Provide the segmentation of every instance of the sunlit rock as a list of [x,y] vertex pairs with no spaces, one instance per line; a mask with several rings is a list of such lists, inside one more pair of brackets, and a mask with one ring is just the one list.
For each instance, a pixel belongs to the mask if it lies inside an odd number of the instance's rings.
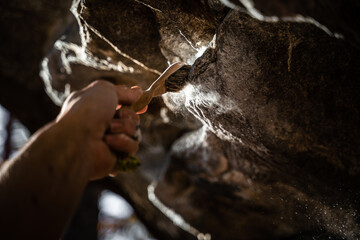
[[[190,234],[202,239],[210,237],[217,239],[257,239],[312,235],[337,236],[355,240],[360,227],[357,218],[357,203],[359,175],[359,94],[359,50],[342,36],[311,17],[264,15],[247,1],[232,7],[238,10],[228,10],[218,2],[181,4],[175,0],[162,5],[154,1],[101,2],[93,0],[84,2],[74,2],[73,9],[75,20],[67,35],[58,41],[48,59],[51,93],[58,87],[66,96],[66,88],[77,89],[95,79],[102,77],[117,83],[147,87],[170,62],[183,61],[193,65],[186,87],[178,93],[169,93],[163,96],[165,104],[158,100],[153,103],[144,118],[142,127],[144,138],[139,156],[144,163],[135,180],[132,174],[118,176],[119,186],[129,193],[137,209],[147,205],[143,219],[171,239],[188,239]],[[168,220],[156,217],[160,211]],[[172,228],[166,227],[169,221],[176,223]]]
[[[1,66],[3,79],[16,85],[1,85],[18,91],[11,95],[2,87],[1,101],[25,95],[27,89],[42,91],[43,86],[38,77],[40,71],[46,91],[56,104],[60,105],[67,95],[96,79],[102,78],[118,84],[135,85],[147,88],[170,63],[182,61],[192,66],[188,85],[178,93],[169,93],[151,102],[148,112],[142,116],[143,141],[138,156],[144,162],[138,172],[119,175],[116,179],[118,187],[125,192],[144,222],[159,239],[232,239],[303,239],[322,238],[359,239],[360,226],[358,214],[359,204],[360,108],[359,87],[359,6],[356,0],[346,1],[317,0],[299,1],[232,1],[224,0],[190,1],[172,0],[166,1],[132,0],[120,1],[74,0],[71,8],[72,16],[49,11],[50,5],[25,2],[14,14],[2,15],[5,20],[14,21],[20,19],[12,30],[6,22],[2,23],[3,28]],[[33,115],[49,115],[38,100],[35,105]],[[19,114],[31,106],[12,100],[13,107]],[[67,9],[70,2],[63,2],[58,9]],[[67,19],[66,23],[60,29],[58,19]],[[24,15],[23,8],[28,8],[28,15]],[[19,39],[12,42],[7,39]]]
[[[212,232],[215,239],[228,239],[237,234],[243,239],[275,239],[304,232],[325,232],[348,239],[358,238],[357,206],[359,174],[360,136],[359,132],[360,116],[358,111],[360,103],[358,94],[360,69],[359,50],[314,24],[293,21],[263,22],[236,11],[228,14],[216,33],[215,49],[210,48],[195,63],[189,80],[190,84],[183,92],[183,103],[190,112],[203,123],[206,133],[202,131],[187,135],[173,145],[170,164],[164,178],[159,181],[156,191],[162,201],[183,215],[196,227],[206,232]],[[223,166],[220,170],[209,170],[216,165]],[[226,225],[226,231],[215,226]]]

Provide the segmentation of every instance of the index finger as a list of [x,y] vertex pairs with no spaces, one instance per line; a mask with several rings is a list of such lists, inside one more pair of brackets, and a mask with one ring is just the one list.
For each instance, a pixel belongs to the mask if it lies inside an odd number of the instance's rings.
[[116,92],[118,99],[118,103],[122,105],[130,105],[134,103],[139,99],[143,92],[144,91],[140,88],[129,88],[125,86],[121,85],[117,86],[116,87]]

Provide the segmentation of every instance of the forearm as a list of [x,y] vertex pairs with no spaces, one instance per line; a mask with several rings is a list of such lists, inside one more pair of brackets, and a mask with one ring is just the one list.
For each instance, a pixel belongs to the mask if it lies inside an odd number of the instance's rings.
[[[116,113],[116,105],[130,105],[136,102],[142,94],[142,89],[132,89],[122,86],[117,86],[105,81],[96,81],[85,88],[70,95],[65,102],[56,122],[51,123],[42,129],[33,137],[16,158],[6,163],[0,170],[0,236],[5,239],[58,239],[77,205],[84,189],[89,179],[98,179],[106,176],[113,172],[116,162],[116,157],[112,151],[124,152],[132,155],[136,153],[138,146],[138,142],[132,138],[135,134],[139,119],[135,112],[124,110]],[[107,129],[111,132],[108,136],[103,136]],[[119,119],[113,119],[115,114],[119,114]]]
[[[1,232],[1,236],[7,239],[17,239],[21,237],[28,239],[58,239],[60,236],[67,221],[70,217],[78,202],[87,183],[94,164],[87,160],[86,153],[77,150],[80,149],[87,149],[80,145],[87,144],[86,139],[81,139],[81,134],[64,120],[58,123],[51,123],[40,130],[24,148],[16,158],[8,162],[0,171],[0,224],[1,228],[0,232],[6,231],[5,235]],[[8,228],[4,229],[3,226],[9,226],[14,229]]]

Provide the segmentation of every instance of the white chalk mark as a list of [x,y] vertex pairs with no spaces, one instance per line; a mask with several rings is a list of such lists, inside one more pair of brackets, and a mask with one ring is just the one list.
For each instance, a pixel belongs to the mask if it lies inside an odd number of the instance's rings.
[[87,23],[85,21],[86,26],[99,37],[105,41],[107,43],[118,53],[124,57],[130,60],[147,71],[152,72],[158,75],[162,74],[158,71],[154,69],[148,67],[139,61],[135,59],[124,53],[119,49],[112,43],[106,38],[100,34],[97,30]]
[[152,6],[150,6],[150,5],[138,0],[135,0],[135,2],[137,2],[145,6],[150,8],[151,9],[155,11],[163,13],[162,12],[162,11]]
[[181,30],[178,30],[180,34],[186,41],[195,51],[199,51],[199,49],[195,47],[189,39],[183,34]]
[[240,10],[240,7],[233,3],[227,0],[220,0],[224,5],[232,9],[236,10]]
[[[109,62],[105,59],[100,59],[95,56],[90,52],[85,50],[82,46],[79,46],[73,43],[66,42],[59,40],[54,43],[55,49],[59,50],[63,56],[64,55],[69,54],[67,57],[61,58],[64,66],[68,66],[71,74],[70,63],[78,63],[87,66],[102,70],[108,70],[106,71],[112,70],[120,72],[133,73],[134,69],[125,65],[121,62],[118,62],[117,65],[113,64]],[[74,55],[70,55],[70,51],[74,53]]]
[[[239,0],[240,3],[244,6],[247,11],[252,17],[261,21],[268,22],[276,22],[280,21],[289,22],[294,22],[309,23],[314,25],[329,35],[329,36],[341,39],[345,37],[341,34],[332,32],[328,28],[317,21],[313,18],[308,16],[303,16],[299,14],[294,17],[292,16],[284,17],[280,18],[276,16],[264,16],[259,10],[255,8],[254,3],[253,1],[249,0]],[[222,3],[226,6],[233,9],[240,11],[244,10],[243,9],[235,4],[234,4],[227,0],[221,0]]]
[[292,22],[309,23],[314,25],[325,32],[326,33],[330,36],[338,38],[342,38],[344,37],[340,34],[331,32],[328,28],[317,21],[314,18],[306,16],[303,16],[299,14],[297,16],[293,17],[283,17],[279,19],[279,17],[275,16],[265,16],[259,11],[254,7],[254,3],[250,0],[239,0],[245,7],[248,12],[249,12],[251,16],[259,20],[267,22],[277,22],[281,20],[281,21],[288,22]]
[[[119,49],[110,41],[102,35],[99,31],[89,24],[87,22],[81,15],[84,11],[85,7],[83,1],[79,0],[74,0],[73,4],[71,8],[71,11],[77,20],[78,21],[80,37],[81,37],[81,45],[82,51],[85,55],[89,54],[86,50],[86,46],[91,40],[90,34],[89,30],[90,30],[100,38],[103,40],[113,48],[117,53],[133,62],[137,65],[148,71],[152,72],[159,75],[161,74],[160,72],[154,69],[150,68],[146,66],[142,63],[135,59],[124,53]],[[76,10],[80,7],[80,10]],[[125,66],[124,63],[123,66]]]
[[40,76],[43,80],[45,87],[45,91],[47,94],[52,100],[56,105],[61,106],[63,102],[66,98],[67,96],[63,93],[59,92],[52,88],[51,82],[52,80],[51,74],[50,74],[48,65],[49,59],[45,57],[42,62],[41,65]]
[[189,85],[181,91],[185,94],[185,107],[197,118],[212,131],[215,135],[221,139],[226,141],[239,143],[244,144],[241,138],[234,136],[231,132],[227,130],[220,124],[214,125],[207,115],[203,111],[202,109],[211,109],[213,116],[218,115],[224,114],[228,112],[235,112],[241,114],[241,111],[231,99],[225,96],[220,96],[219,93],[202,89],[202,86]]
[[208,233],[203,233],[198,230],[185,221],[181,215],[177,213],[172,209],[168,207],[158,199],[155,193],[156,182],[152,182],[148,187],[147,189],[148,193],[148,198],[153,205],[158,209],[167,217],[177,226],[194,236],[199,240],[211,240],[211,235]]
[[[206,46],[201,46],[201,45],[202,42],[200,41],[195,44],[196,46],[194,46],[192,42],[183,34],[181,30],[178,30],[180,34],[190,46],[193,49],[197,52],[194,57],[190,58],[190,59],[187,63],[191,65],[194,63],[197,58],[201,57],[206,50],[210,47],[212,47],[212,44],[215,36],[215,40],[216,38],[216,33],[214,36],[211,42]],[[195,47],[198,46],[200,46],[201,47]]]

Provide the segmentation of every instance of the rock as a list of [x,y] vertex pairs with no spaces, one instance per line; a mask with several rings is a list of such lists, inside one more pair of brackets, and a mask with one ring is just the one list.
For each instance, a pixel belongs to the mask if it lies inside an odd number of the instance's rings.
[[[102,77],[118,84],[123,84],[132,86],[136,84],[146,89],[169,64],[178,61],[182,61],[192,64],[197,56],[202,53],[213,38],[217,26],[227,11],[218,1],[210,1],[206,4],[195,2],[189,2],[184,5],[176,1],[168,2],[164,4],[153,2],[127,0],[122,2],[112,1],[103,2],[96,0],[89,1],[74,1],[72,9],[75,19],[65,32],[62,38],[57,41],[53,49],[42,64],[44,81],[46,86],[47,92],[55,103],[60,105],[70,92],[81,88],[98,78]],[[187,8],[192,8],[194,12],[186,12]]]
[[359,49],[360,45],[360,32],[359,27],[360,21],[360,17],[357,11],[360,7],[359,1],[353,0],[342,1],[330,0],[311,0],[299,2],[293,1],[272,1],[254,0],[254,7],[266,16],[291,17],[296,17],[297,15],[301,15],[305,17],[311,17],[334,33],[338,33],[344,36],[346,40],[351,44],[355,44]]
[[[95,8],[91,9],[82,1],[74,1],[72,8],[74,19],[62,38],[56,42],[53,49],[43,61],[42,66],[42,75],[48,93],[52,99],[56,104],[61,105],[64,100],[69,94],[72,91],[80,89],[96,79],[103,78],[117,84],[122,84],[131,86],[138,85],[145,89],[155,80],[160,73],[156,68],[165,68],[165,59],[159,56],[160,50],[156,51],[154,44],[157,41],[151,37],[157,34],[150,28],[145,26],[129,36],[130,28],[124,31],[121,16],[111,11],[118,10],[123,4],[114,7],[110,2],[103,7],[109,10],[109,14],[103,15],[104,9],[98,7],[99,2],[86,1],[86,3]],[[139,24],[135,21],[140,21],[143,16],[142,11],[144,11],[151,15],[148,9],[144,9],[143,5],[137,4],[137,11],[131,11],[124,13],[126,17],[129,13],[134,21],[133,25]],[[110,19],[115,27],[119,28],[117,32],[112,29],[106,29],[103,27],[102,31],[97,30],[98,24],[105,26],[104,21],[107,23]],[[159,60],[157,62],[153,61],[151,63],[142,58],[138,59],[140,51],[146,57],[150,50],[153,57]],[[144,32],[145,29],[149,31],[147,39],[142,38],[139,34]],[[125,40],[121,40],[118,36],[121,31],[126,35]],[[128,9],[132,9],[134,4],[130,4]],[[135,53],[132,49],[137,49],[139,53]],[[129,44],[123,44],[127,39]],[[139,47],[141,41],[143,48]],[[100,19],[99,14],[105,19]],[[151,66],[145,66],[148,62]],[[150,21],[150,25],[155,23]],[[113,44],[114,39],[118,39]],[[90,23],[86,22],[89,18]],[[135,54],[127,54],[130,52]]]
[[[185,136],[174,144],[171,154],[171,161],[164,178],[160,181],[156,191],[162,201],[183,216],[197,228],[210,233],[217,239],[232,239],[236,235],[244,239],[276,239],[303,232],[324,229],[333,234],[349,239],[358,238],[359,224],[355,216],[359,206],[357,202],[359,190],[359,127],[360,121],[359,108],[360,100],[358,95],[360,66],[359,51],[344,41],[331,36],[312,24],[289,22],[268,23],[259,21],[239,12],[232,11],[217,30],[216,49],[209,49],[195,62],[190,78],[190,85],[184,94],[184,103],[191,113],[204,123],[203,130]],[[347,223],[346,228],[340,225],[334,219]],[[226,231],[217,227],[226,224]]]
[[[359,87],[359,50],[346,40],[339,38],[310,22],[290,20],[274,21],[261,21],[241,12],[232,11],[223,19],[226,10],[209,4],[189,3],[193,12],[184,11],[185,7],[176,1],[166,4],[143,1],[99,4],[96,0],[77,5],[75,16],[89,38],[77,42],[70,33],[62,42],[75,42],[79,48],[87,49],[88,59],[79,62],[80,55],[65,48],[50,56],[50,69],[53,80],[52,86],[64,91],[66,83],[75,89],[98,77],[104,77],[119,83],[146,87],[166,65],[165,61],[173,62],[181,60],[191,64],[199,56],[193,67],[189,80],[190,84],[180,93],[168,94],[163,97],[169,109],[161,103],[150,106],[151,112],[143,120],[144,141],[139,156],[146,162],[137,174],[117,177],[119,186],[129,192],[129,197],[139,212],[146,211],[143,217],[148,226],[174,239],[192,239],[177,227],[167,229],[164,218],[158,218],[159,210],[152,208],[144,189],[153,181],[159,181],[155,190],[157,197],[191,225],[187,230],[193,234],[208,233],[215,239],[233,239],[240,235],[242,239],[277,239],[281,237],[322,234],[355,240],[360,225],[354,215],[358,209],[359,151],[359,98],[356,92]],[[71,68],[71,73],[56,72],[57,66],[67,66],[62,56],[64,49]],[[127,17],[133,29],[121,21]],[[78,30],[74,26],[70,32],[76,35]],[[92,74],[86,78],[83,73],[88,71]],[[117,71],[115,66],[123,66],[123,70]],[[203,49],[209,46],[208,50],[201,56]],[[136,69],[133,74],[128,68]],[[141,16],[145,16],[141,25]],[[346,227],[341,222],[347,222]]]
[[[21,96],[37,94],[36,106],[46,106],[38,74],[42,61],[42,76],[48,93],[59,106],[70,91],[78,89],[98,78],[104,78],[117,84],[136,85],[147,88],[169,63],[183,61],[192,65],[188,86],[178,93],[169,93],[151,103],[148,113],[142,116],[143,141],[138,156],[144,163],[138,171],[116,177],[117,185],[133,205],[139,216],[159,239],[209,239],[210,235],[214,239],[307,239],[318,238],[359,239],[359,227],[359,159],[360,145],[359,48],[359,4],[355,1],[308,0],[300,4],[293,1],[247,1],[210,0],[192,1],[179,0],[159,1],[137,0],[115,1],[73,1],[73,18],[61,12],[69,7],[70,2],[48,3],[40,1],[1,3],[2,22],[0,26],[5,34],[1,40],[3,53],[0,58],[1,76],[7,81],[1,81],[1,103],[8,100],[9,93],[5,89],[17,89],[9,103],[20,115],[24,106],[16,101]],[[57,19],[66,19],[66,28],[60,28]],[[15,22],[16,30],[9,28],[8,21]],[[49,46],[62,34],[49,53]],[[222,2],[239,10],[228,10]],[[50,14],[45,10],[59,8]],[[49,117],[50,111],[39,111]],[[34,109],[30,102],[25,109]],[[172,218],[165,217],[157,207]]]

